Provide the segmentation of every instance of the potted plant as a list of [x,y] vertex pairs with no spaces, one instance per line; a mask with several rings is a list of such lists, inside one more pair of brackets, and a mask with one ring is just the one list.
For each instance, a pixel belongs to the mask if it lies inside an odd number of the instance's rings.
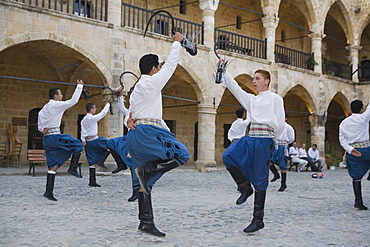
[[326,155],[325,153],[325,162],[327,166],[328,169],[330,169],[330,167],[332,164],[332,159],[331,154],[327,153]]

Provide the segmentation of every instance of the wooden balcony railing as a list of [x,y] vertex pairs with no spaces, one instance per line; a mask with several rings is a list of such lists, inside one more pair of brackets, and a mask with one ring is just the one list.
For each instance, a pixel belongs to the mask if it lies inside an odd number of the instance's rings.
[[108,0],[90,0],[86,1],[82,0],[12,0],[18,2],[32,6],[41,7],[47,9],[69,14],[73,14],[79,16],[90,18],[107,22],[108,18]]
[[218,49],[220,49],[247,55],[264,59],[266,59],[266,41],[257,39],[226,31],[218,29],[215,29],[214,36],[215,43],[220,40],[224,40],[229,41],[235,44],[235,45],[230,44],[225,42],[224,44],[220,42]]
[[[133,27],[137,29],[144,30],[150,17],[154,11],[149,10],[135,6],[126,3],[122,3],[122,13],[121,26]],[[203,24],[200,24],[176,18],[174,19],[175,30],[189,37],[194,33],[198,34],[197,35],[193,42],[197,44],[203,44],[203,37],[204,31]],[[157,14],[153,19],[149,25],[148,32],[156,33],[167,36],[172,36],[171,30],[173,29],[171,20],[167,15],[161,14]]]

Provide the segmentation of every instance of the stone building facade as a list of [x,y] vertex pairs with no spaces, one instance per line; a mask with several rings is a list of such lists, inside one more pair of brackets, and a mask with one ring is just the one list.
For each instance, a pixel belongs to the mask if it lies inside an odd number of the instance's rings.
[[[66,111],[63,120],[63,132],[78,137],[78,123],[85,113],[86,102],[94,102],[100,110],[107,101],[113,102],[113,114],[109,114],[99,124],[99,135],[111,138],[124,135],[123,118],[116,107],[116,99],[108,88],[117,89],[122,71],[131,71],[139,75],[138,61],[144,53],[157,53],[164,62],[171,46],[171,22],[165,14],[154,19],[145,38],[143,34],[146,23],[153,10],[166,9],[175,17],[175,25],[178,30],[188,34],[200,30],[197,39],[198,55],[194,57],[183,51],[179,66],[163,91],[164,118],[171,127],[178,139],[188,147],[191,157],[187,165],[194,166],[202,171],[213,171],[217,165],[222,164],[222,154],[226,147],[225,134],[229,126],[235,119],[235,111],[240,105],[222,83],[217,85],[214,80],[216,57],[214,53],[215,41],[228,40],[235,44],[218,42],[217,51],[221,57],[231,61],[228,70],[246,91],[254,93],[251,80],[254,71],[260,68],[272,71],[271,90],[283,97],[286,110],[290,116],[289,122],[295,129],[297,143],[317,143],[322,157],[325,151],[342,151],[338,141],[338,126],[341,120],[350,113],[349,103],[355,99],[362,99],[367,105],[370,89],[367,84],[370,80],[370,22],[370,0],[304,0],[254,0],[250,1],[218,0],[181,1],[177,0],[152,1],[146,0],[71,0],[49,1],[1,0],[0,8],[0,142],[7,142],[9,126],[17,126],[17,141],[23,143],[22,163],[27,165],[26,150],[32,148],[40,148],[40,134],[35,131],[38,110],[48,101],[47,92],[50,87],[60,87],[66,100],[72,96],[75,86],[51,83],[56,82],[74,83],[82,75],[80,68],[73,65],[63,68],[67,64],[77,64],[83,68],[83,77],[88,93],[95,96],[87,100],[82,98],[77,105]],[[135,83],[134,76],[124,75],[123,80],[129,98],[129,90]]]

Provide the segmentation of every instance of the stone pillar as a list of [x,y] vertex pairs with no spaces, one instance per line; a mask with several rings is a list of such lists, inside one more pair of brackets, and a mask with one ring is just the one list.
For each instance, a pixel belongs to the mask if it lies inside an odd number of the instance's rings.
[[105,89],[103,93],[104,95],[103,104],[105,105],[106,102],[110,102],[112,109],[113,114],[112,115],[109,111],[107,114],[104,119],[104,127],[105,125],[103,136],[108,139],[123,136],[123,116],[120,112],[117,106],[117,99],[111,95],[111,91],[109,89]]
[[205,172],[213,171],[217,171],[217,165],[215,159],[215,148],[216,118],[217,108],[216,110],[213,105],[198,104],[198,159],[195,163],[195,167],[200,171]]
[[327,117],[326,118],[325,111],[324,113],[320,113],[320,115],[313,115],[309,116],[309,120],[311,125],[311,143],[313,144],[317,144],[319,152],[320,158],[323,162],[323,167],[325,164],[325,125]]
[[[350,55],[349,56],[350,63],[352,64],[352,69],[351,73],[352,73],[358,69],[359,59],[359,52],[362,48],[361,46],[357,45],[349,45],[351,46],[347,46],[346,49],[349,50]],[[357,71],[352,77],[352,81],[357,82],[359,82],[359,78],[358,75],[359,71]]]
[[314,71],[318,73],[322,73],[322,39],[325,38],[326,35],[324,34],[315,32],[308,35],[308,37],[312,39],[311,45],[311,49],[314,54],[314,60],[316,63],[314,67]]
[[214,25],[215,21],[214,18],[214,14],[218,7],[218,0],[199,0],[200,6],[201,11],[202,9],[202,20],[204,24],[204,46],[211,48],[215,47],[214,46]]
[[108,22],[113,24],[114,26],[119,27],[121,26],[121,18],[122,10],[121,12],[122,5],[121,0],[112,0],[114,1],[109,1],[108,8]]
[[262,18],[264,29],[265,27],[265,37],[267,40],[266,59],[269,61],[275,61],[275,57],[274,53],[275,49],[275,39],[276,29],[278,25],[279,20],[280,19],[275,16],[266,16]]

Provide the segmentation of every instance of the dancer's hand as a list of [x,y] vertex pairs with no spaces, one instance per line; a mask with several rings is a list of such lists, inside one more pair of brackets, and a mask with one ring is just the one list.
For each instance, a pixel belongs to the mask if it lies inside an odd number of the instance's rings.
[[180,33],[178,32],[177,31],[173,37],[173,41],[177,41],[182,42],[183,40],[183,35]]
[[119,87],[117,93],[118,91],[118,96],[123,96],[124,89],[125,88],[121,86]]
[[135,130],[136,128],[136,124],[135,124],[137,120],[138,119],[133,119],[132,116],[132,112],[130,112],[129,117],[127,120],[127,127],[132,130]]
[[83,81],[78,79],[77,82],[77,84],[82,84],[83,85],[84,84]]
[[362,153],[355,149],[354,148],[351,152],[351,154],[357,157],[363,156],[362,155]]
[[44,128],[42,132],[43,136],[44,134],[45,136],[48,131],[47,128]]

